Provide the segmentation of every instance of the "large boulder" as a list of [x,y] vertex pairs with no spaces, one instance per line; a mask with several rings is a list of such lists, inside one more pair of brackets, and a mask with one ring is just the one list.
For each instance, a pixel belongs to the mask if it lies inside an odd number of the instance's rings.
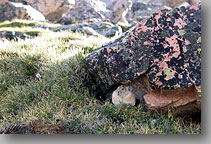
[[24,5],[20,3],[6,2],[0,4],[0,14],[1,12],[0,18],[0,22],[2,22],[6,20],[10,20],[10,21],[14,19],[25,19],[30,20],[45,21],[45,17],[39,12],[31,7],[32,6],[26,5]]
[[[122,84],[133,84],[133,82],[142,77],[146,76],[147,79],[147,84],[142,85],[148,85],[147,93],[141,95],[149,109],[159,109],[167,106],[178,107],[182,109],[189,104],[194,102],[194,106],[192,105],[189,107],[197,107],[197,110],[200,109],[200,97],[201,75],[201,4],[188,7],[182,7],[171,10],[164,9],[156,12],[148,19],[141,21],[137,26],[126,32],[119,38],[105,45],[85,58],[85,63],[88,70],[94,76],[98,83],[101,94],[108,92],[113,87]],[[161,103],[156,103],[162,98],[163,98]],[[179,100],[181,100],[180,104],[174,102]],[[146,83],[141,80],[138,81],[141,83]],[[176,91],[178,95],[174,96]],[[167,102],[171,99],[170,103]],[[164,105],[160,104],[167,103]]]
[[74,6],[75,2],[75,0],[10,0],[8,1],[21,3],[25,5],[29,5],[31,6],[35,9],[42,13],[46,18],[47,19],[53,22],[54,21],[60,19],[62,16],[64,14],[70,9]]
[[100,1],[101,0],[76,0],[74,7],[71,9],[65,14],[62,17],[58,22],[64,24],[71,24],[82,23],[93,22],[104,21],[109,20],[106,18],[110,17],[111,13],[111,11],[110,11],[106,8],[106,4],[105,3]]
[[67,4],[74,5],[75,1],[76,0],[8,0],[12,2],[17,2],[29,5],[31,6],[42,13],[42,14],[46,16],[51,13],[57,11],[59,7],[60,8],[63,5]]

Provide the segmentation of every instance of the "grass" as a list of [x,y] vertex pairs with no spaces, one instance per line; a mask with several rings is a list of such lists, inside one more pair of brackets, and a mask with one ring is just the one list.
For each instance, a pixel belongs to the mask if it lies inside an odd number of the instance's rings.
[[108,39],[82,35],[78,33],[64,32],[52,32],[42,33],[37,37],[33,39],[20,40],[16,41],[0,41],[0,131],[6,129],[12,124],[19,124],[36,121],[48,122],[54,124],[68,124],[68,127],[75,131],[82,131],[91,134],[201,134],[201,124],[196,122],[179,117],[175,117],[170,113],[164,115],[159,113],[153,114],[141,110],[140,106],[135,107],[128,105],[122,105],[118,107],[114,106],[108,101],[102,102],[96,99],[83,84],[88,80],[83,61],[86,56],[100,47],[97,46],[110,40]]

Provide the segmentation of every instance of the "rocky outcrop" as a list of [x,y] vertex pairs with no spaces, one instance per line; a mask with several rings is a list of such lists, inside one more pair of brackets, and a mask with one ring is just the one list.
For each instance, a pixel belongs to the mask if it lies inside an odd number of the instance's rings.
[[[157,100],[160,94],[165,97],[170,92],[164,93],[161,91],[171,89],[180,91],[177,97],[172,93],[173,98],[178,99],[187,97],[183,92],[186,88],[188,92],[190,87],[194,86],[197,91],[201,84],[201,4],[188,7],[182,7],[171,10],[164,9],[156,12],[148,19],[141,21],[137,26],[126,32],[116,40],[105,45],[85,58],[85,63],[88,70],[97,79],[97,83],[100,85],[101,93],[106,93],[113,86],[121,84],[126,84],[130,83],[144,75],[146,75],[149,83],[150,89],[148,92],[148,96],[144,95],[144,97],[149,109],[153,103],[154,96]],[[196,98],[195,94],[191,94],[189,103],[193,101],[193,97],[195,98],[194,102],[198,101],[198,95]],[[173,106],[174,100],[169,105]],[[159,91],[158,95],[155,91]],[[159,104],[156,108],[160,108]],[[152,99],[151,103],[149,99]]]
[[61,31],[66,30],[76,32],[78,32],[89,35],[100,36],[109,37],[118,36],[122,34],[122,30],[121,27],[113,25],[113,24],[106,22],[96,22],[94,23],[89,23],[79,24],[69,25],[65,25],[55,28],[54,31]]
[[7,2],[3,2],[5,3],[0,4],[0,14],[1,12],[0,18],[0,22],[2,22],[6,20],[10,20],[10,21],[14,19],[25,19],[30,20],[45,21],[45,17],[39,12],[31,7],[32,6],[26,5],[24,5],[20,3]]
[[90,22],[106,21],[108,16],[109,18],[111,14],[111,13],[106,7],[105,3],[102,2],[98,0],[76,0],[76,2],[73,8],[68,11],[59,21],[58,19],[58,23],[67,24],[85,23]]

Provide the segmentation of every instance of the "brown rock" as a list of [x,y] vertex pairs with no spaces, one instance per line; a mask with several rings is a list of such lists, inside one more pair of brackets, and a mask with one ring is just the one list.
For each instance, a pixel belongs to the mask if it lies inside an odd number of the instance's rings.
[[194,84],[193,86],[192,86],[188,88],[180,88],[172,90],[154,90],[150,93],[147,94],[143,97],[145,102],[148,109],[153,111],[156,110],[160,111],[161,110],[167,112],[170,108],[174,114],[185,114],[189,113],[200,112],[201,108],[200,109],[201,101],[201,97],[198,92]]

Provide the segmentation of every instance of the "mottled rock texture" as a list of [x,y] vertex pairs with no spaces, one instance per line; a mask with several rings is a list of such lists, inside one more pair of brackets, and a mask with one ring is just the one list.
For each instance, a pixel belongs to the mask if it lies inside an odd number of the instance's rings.
[[45,17],[39,12],[30,6],[28,5],[24,5],[20,3],[6,2],[0,4],[0,22],[2,22],[6,20],[21,19],[34,20],[41,21],[45,21]]
[[105,92],[114,85],[124,84],[135,80],[146,73],[151,89],[168,89],[187,88],[193,85],[200,86],[201,84],[201,5],[196,6],[176,8],[172,10],[163,9],[155,13],[148,19],[141,21],[137,26],[126,32],[116,40],[105,45],[85,58],[85,63],[88,71],[94,75],[98,82],[102,93]]

